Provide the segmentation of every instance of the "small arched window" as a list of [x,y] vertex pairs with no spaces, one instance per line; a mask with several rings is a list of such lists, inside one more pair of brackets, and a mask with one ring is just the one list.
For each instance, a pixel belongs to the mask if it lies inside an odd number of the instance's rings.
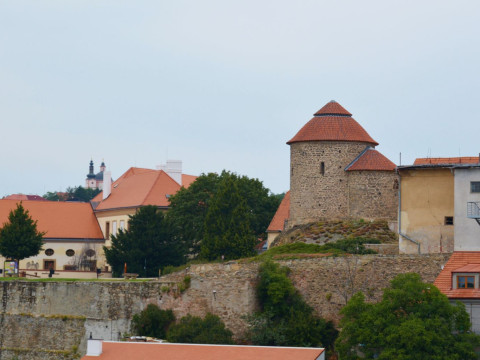
[[45,250],[45,254],[48,256],[52,256],[54,254],[54,250],[50,248]]

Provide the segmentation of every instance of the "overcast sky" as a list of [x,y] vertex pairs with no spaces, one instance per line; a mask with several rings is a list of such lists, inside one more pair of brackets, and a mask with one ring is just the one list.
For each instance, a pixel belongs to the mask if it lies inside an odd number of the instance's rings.
[[185,173],[219,172],[225,169],[262,180],[275,194],[289,189],[289,146],[285,144],[324,104],[333,99],[342,104],[380,145],[376,148],[398,165],[402,152],[402,164],[411,164],[416,157],[474,156],[479,154],[480,43],[480,1],[465,1],[367,1],[281,1],[227,1],[57,0],[0,0],[0,197],[14,193],[39,194],[84,184],[89,162],[93,157],[96,173],[103,158],[114,179],[132,166],[152,168],[168,159],[182,159]]

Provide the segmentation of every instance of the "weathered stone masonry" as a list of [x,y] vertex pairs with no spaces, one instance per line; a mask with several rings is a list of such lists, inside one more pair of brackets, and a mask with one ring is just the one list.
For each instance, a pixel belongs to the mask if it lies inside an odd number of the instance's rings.
[[[241,264],[232,262],[224,264],[193,265],[190,269],[163,277],[160,282],[57,282],[42,283],[21,281],[3,282],[0,287],[2,302],[0,321],[2,332],[0,336],[0,359],[10,359],[15,355],[19,360],[42,359],[70,359],[75,357],[75,350],[82,354],[85,350],[85,341],[91,332],[93,337],[114,340],[128,332],[132,315],[142,310],[150,303],[154,303],[165,309],[172,308],[178,318],[189,313],[202,316],[209,312],[219,315],[237,338],[241,337],[246,327],[242,316],[256,311],[255,287],[258,277],[258,263]],[[418,255],[384,256],[372,255],[356,257],[318,258],[281,261],[292,270],[290,275],[295,285],[317,313],[329,319],[338,320],[338,312],[345,302],[345,283],[353,278],[354,290],[363,290],[371,301],[379,300],[382,290],[396,274],[408,272],[419,272],[424,280],[432,282],[448,259],[448,254]],[[191,286],[183,292],[176,291],[175,286],[188,274],[191,278]],[[350,277],[348,269],[355,268],[355,277]]]

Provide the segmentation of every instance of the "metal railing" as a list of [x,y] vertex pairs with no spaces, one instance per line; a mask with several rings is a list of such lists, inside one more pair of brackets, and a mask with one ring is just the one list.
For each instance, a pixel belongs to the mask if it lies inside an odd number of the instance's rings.
[[476,219],[480,219],[480,202],[468,202],[467,205],[467,217],[469,218]]

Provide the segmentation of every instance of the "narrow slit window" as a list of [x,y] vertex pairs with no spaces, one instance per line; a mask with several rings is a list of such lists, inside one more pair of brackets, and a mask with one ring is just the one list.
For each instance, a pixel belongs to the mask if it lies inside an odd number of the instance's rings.
[[325,175],[325,163],[323,162],[321,162],[320,167],[320,171],[321,175]]
[[108,240],[110,237],[110,222],[106,222],[105,233],[105,238]]

